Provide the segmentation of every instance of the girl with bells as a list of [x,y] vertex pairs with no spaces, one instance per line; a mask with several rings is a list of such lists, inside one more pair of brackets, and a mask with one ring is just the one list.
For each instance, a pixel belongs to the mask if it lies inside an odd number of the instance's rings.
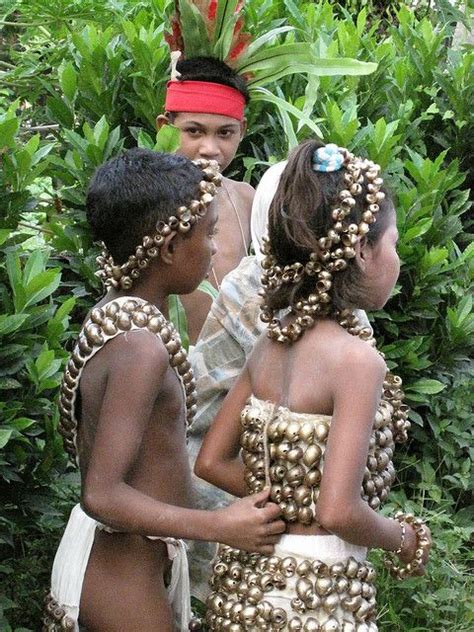
[[250,554],[221,545],[213,567],[207,617],[210,630],[283,630],[311,632],[376,632],[374,569],[366,560],[367,548],[385,548],[392,574],[400,578],[423,573],[431,543],[429,531],[422,521],[409,514],[386,518],[376,513],[395,479],[392,457],[396,443],[406,441],[409,424],[399,378],[388,372],[382,356],[376,349],[370,330],[359,325],[353,309],[381,309],[388,299],[400,272],[396,249],[397,233],[393,203],[383,192],[379,166],[335,146],[307,140],[293,152],[284,171],[269,213],[269,238],[264,247],[262,317],[269,330],[258,341],[239,379],[231,390],[206,437],[196,464],[196,474],[238,497],[270,487],[270,497],[280,506],[287,528],[272,556]]

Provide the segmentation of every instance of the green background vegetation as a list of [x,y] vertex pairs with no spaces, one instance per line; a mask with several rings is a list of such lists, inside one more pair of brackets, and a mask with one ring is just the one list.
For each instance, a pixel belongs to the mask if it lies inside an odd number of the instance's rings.
[[[402,2],[297,2],[293,0],[253,0],[246,5],[247,29],[254,34],[290,24],[295,30],[278,35],[275,44],[308,41],[316,55],[325,58],[351,57],[379,63],[375,73],[368,76],[287,76],[258,94],[249,108],[249,132],[228,175],[256,183],[265,166],[284,157],[293,145],[318,131],[324,139],[368,155],[381,164],[397,201],[402,272],[394,297],[383,311],[374,315],[374,327],[390,367],[403,376],[413,424],[410,442],[397,455],[399,481],[384,511],[389,514],[401,506],[428,519],[436,543],[426,578],[398,583],[386,577],[377,554],[381,631],[471,631],[474,626],[469,540],[473,530],[468,494],[472,460],[472,365],[469,361],[473,338],[472,291],[473,257],[469,195],[472,179],[473,49],[452,41],[456,23],[469,23],[470,6],[460,11],[445,1],[419,4],[415,12]],[[82,318],[101,290],[94,274],[95,248],[84,221],[84,190],[95,167],[124,148],[136,145],[167,148],[167,135],[156,140],[154,118],[162,109],[169,68],[162,28],[170,1],[94,0],[11,0],[0,3],[0,477],[0,630],[38,630],[42,599],[47,589],[52,558],[70,507],[77,498],[77,474],[68,466],[57,429],[56,395],[64,362]]]

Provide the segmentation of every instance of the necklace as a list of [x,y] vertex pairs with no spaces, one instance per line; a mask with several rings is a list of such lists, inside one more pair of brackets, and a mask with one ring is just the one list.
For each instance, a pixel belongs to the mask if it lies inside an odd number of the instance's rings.
[[[238,212],[234,201],[223,179],[220,187],[224,190],[232,208],[238,223],[239,228],[243,246],[244,250],[244,257],[248,253],[249,249],[245,235],[241,219]],[[218,291],[220,290],[220,282],[217,276],[214,266],[212,266],[211,269],[212,276]]]

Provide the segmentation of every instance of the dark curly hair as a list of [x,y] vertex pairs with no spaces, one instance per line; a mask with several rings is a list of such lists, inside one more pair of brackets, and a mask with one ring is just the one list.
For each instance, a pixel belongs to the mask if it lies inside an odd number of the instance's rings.
[[104,242],[116,263],[121,264],[132,254],[145,236],[154,233],[157,222],[165,220],[174,215],[178,206],[185,206],[200,196],[199,184],[202,179],[202,171],[187,158],[180,155],[155,152],[147,149],[133,148],[110,160],[97,169],[89,185],[86,198],[87,218],[92,230],[93,238]]

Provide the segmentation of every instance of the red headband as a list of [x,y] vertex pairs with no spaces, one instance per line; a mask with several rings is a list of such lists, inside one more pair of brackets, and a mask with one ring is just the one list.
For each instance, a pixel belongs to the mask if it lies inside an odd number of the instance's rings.
[[169,112],[185,112],[217,114],[230,117],[240,121],[244,119],[245,98],[237,89],[224,85],[211,82],[182,80],[184,81],[168,81],[165,108]]

